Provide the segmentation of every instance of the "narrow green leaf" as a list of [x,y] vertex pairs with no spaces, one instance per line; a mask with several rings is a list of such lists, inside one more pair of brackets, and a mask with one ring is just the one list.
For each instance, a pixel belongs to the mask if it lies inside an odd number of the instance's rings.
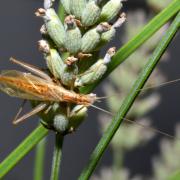
[[140,91],[156,66],[167,47],[172,40],[178,29],[180,25],[180,12],[160,42],[152,55],[143,69],[128,95],[124,100],[119,110],[115,116],[114,117],[111,123],[103,135],[103,136],[96,147],[92,154],[90,158],[90,160],[87,166],[83,171],[80,177],[79,176],[79,180],[88,180],[91,175],[93,172],[97,164],[101,158],[104,152],[111,140],[114,135],[118,129],[124,118],[133,104],[133,103],[138,95],[139,95]]
[[57,133],[56,136],[55,145],[52,164],[51,176],[51,180],[58,180],[60,167],[62,156],[62,151],[63,141],[64,137],[60,134]]
[[43,180],[43,176],[44,162],[45,152],[46,142],[46,138],[43,139],[37,144],[35,158],[34,173],[34,180]]
[[156,16],[141,30],[139,34],[138,34],[131,40],[127,43],[121,48],[120,48],[112,59],[112,60],[108,67],[108,70],[104,76],[96,83],[94,83],[94,84],[84,88],[82,88],[82,92],[84,93],[88,93],[90,92],[104,79],[119,65],[129,56],[137,49],[147,40],[158,30],[171,18],[180,10],[180,0],[174,0],[161,12]]
[[0,164],[0,179],[10,171],[25,155],[38,143],[41,139],[47,135],[48,131],[49,130],[45,129],[42,125],[40,125],[24,140],[23,141],[12,153],[8,155],[4,161]]

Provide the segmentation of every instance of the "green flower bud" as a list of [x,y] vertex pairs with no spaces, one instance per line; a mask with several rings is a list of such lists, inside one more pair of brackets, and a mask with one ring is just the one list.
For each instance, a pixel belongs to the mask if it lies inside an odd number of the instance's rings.
[[89,70],[82,74],[83,75],[78,76],[75,82],[75,87],[79,87],[84,86],[91,84],[95,82],[102,77],[102,75],[106,72],[107,68],[105,64],[104,66],[103,60],[101,59],[97,61],[94,65],[89,68]]
[[56,49],[50,49],[50,53],[47,55],[45,55],[46,59],[46,61],[48,68],[52,74],[53,74],[55,78],[60,79],[61,79],[61,78],[63,74],[63,70],[65,65],[58,52]]
[[38,43],[38,49],[45,54],[44,55],[44,56],[46,60],[47,66],[51,73],[53,74],[55,78],[60,79],[61,79],[61,78],[63,74],[65,64],[64,63],[59,54],[57,50],[50,47],[49,43],[45,40],[40,40]]
[[49,35],[53,41],[57,46],[58,48],[63,46],[64,41],[65,37],[66,33],[65,35],[65,30],[63,25],[59,18],[54,9],[51,8],[46,10],[41,8],[35,13],[38,16],[40,16],[44,18],[45,26]]
[[[66,61],[67,61],[67,65],[66,63],[63,70],[63,73],[61,77],[61,80],[62,84],[63,84],[71,88],[72,87],[74,86],[74,82],[77,74],[78,74],[78,67],[74,62],[78,61],[77,60],[77,58],[75,58],[72,56],[73,57],[69,57]],[[69,65],[69,62],[73,62],[71,63]]]
[[82,13],[81,20],[82,24],[85,26],[90,26],[96,23],[98,20],[100,16],[101,10],[97,5],[95,1],[92,1],[88,2],[85,8]]
[[88,111],[87,107],[86,107],[82,105],[79,105],[75,106],[71,112],[70,118],[69,121],[69,127],[75,129],[77,129],[79,126],[83,121],[87,115],[87,109]]
[[77,26],[75,21],[74,16],[70,16],[72,15],[65,17],[66,34],[65,44],[65,48],[72,54],[76,54],[80,49],[81,45],[81,32]]
[[120,2],[123,0],[111,0],[109,1],[103,6],[100,17],[100,21],[108,21],[112,20],[115,16],[117,16],[119,12],[122,7],[122,3]]
[[102,47],[103,46],[112,40],[116,33],[116,28],[118,28],[125,22],[126,18],[126,14],[124,13],[123,12],[116,22],[112,25],[110,30],[106,32],[102,33],[101,38],[101,40],[98,46],[98,48]]
[[74,16],[75,14],[75,17],[80,19],[83,11],[86,5],[87,1],[88,0],[71,0],[71,12]]
[[110,48],[106,54],[104,58],[99,60],[86,71],[82,74],[77,77],[75,83],[75,87],[79,87],[91,84],[102,78],[102,77],[106,71],[107,69],[107,64],[111,61],[111,57],[115,54],[115,48],[113,47],[114,48]]
[[62,114],[59,114],[55,116],[53,122],[54,129],[58,132],[62,133],[66,131],[67,130],[69,125],[69,121],[67,117],[66,116]]
[[71,14],[71,9],[70,11],[71,4],[71,0],[61,0],[61,2],[67,14]]
[[114,27],[110,27],[112,28],[108,31],[104,33],[102,33],[101,40],[100,44],[101,42],[101,46],[105,45],[106,44],[112,40],[116,33],[116,29]]
[[96,28],[90,30],[86,33],[84,35],[82,38],[81,51],[85,53],[87,53],[93,51],[96,47],[99,42],[100,42],[101,36],[102,33],[107,31],[109,30],[111,26],[107,23],[103,23],[99,24]]

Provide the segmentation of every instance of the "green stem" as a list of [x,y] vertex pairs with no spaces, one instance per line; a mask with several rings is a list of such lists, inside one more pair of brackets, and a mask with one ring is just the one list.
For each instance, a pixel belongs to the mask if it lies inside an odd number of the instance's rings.
[[127,57],[128,57],[137,49],[146,41],[156,32],[171,18],[176,14],[177,14],[180,9],[180,0],[174,0],[162,11],[151,20],[135,37],[127,43],[121,48],[120,48],[112,59],[111,63],[108,65],[108,69],[104,76],[97,82],[92,85],[90,85],[87,87],[81,89],[81,92],[84,93],[88,93],[90,92],[104,79],[118,66],[123,62],[125,61]]
[[79,180],[88,180],[96,167],[97,164],[101,158],[105,150],[118,129],[123,120],[133,104],[133,103],[140,92],[140,89],[142,89],[147,80],[156,66],[167,47],[170,43],[178,30],[180,25],[180,14],[179,12],[177,16],[162,39],[155,50],[140,74],[127,97],[124,100],[118,112],[114,117],[111,123],[103,135],[91,156],[88,164],[82,172],[79,178]]
[[63,137],[64,138],[61,134],[57,133],[56,134],[55,147],[53,157],[52,167],[51,174],[51,180],[58,180],[60,167],[62,155]]
[[58,10],[58,15],[62,22],[64,22],[65,14],[64,8],[63,7],[61,3],[61,1],[59,1]]
[[5,160],[1,162],[0,167],[0,179],[4,176],[20,161],[35,145],[43,138],[48,134],[48,130],[46,129],[41,125],[40,125],[24,140],[23,141],[12,153],[7,156]]
[[41,140],[38,144],[36,148],[35,162],[34,169],[34,180],[43,180],[43,174],[44,162],[45,152],[46,142],[46,138],[45,138]]

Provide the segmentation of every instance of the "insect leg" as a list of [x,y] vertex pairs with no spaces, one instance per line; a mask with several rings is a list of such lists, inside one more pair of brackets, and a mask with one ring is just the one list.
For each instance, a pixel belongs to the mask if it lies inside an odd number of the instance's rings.
[[14,120],[18,118],[22,111],[26,102],[27,102],[27,100],[23,100],[23,101],[14,119]]
[[25,63],[21,61],[15,59],[11,57],[10,60],[12,62],[21,66],[31,72],[37,75],[45,80],[50,81],[52,81],[52,79],[45,73],[36,67],[31,65],[27,63]]
[[17,115],[13,121],[14,126],[15,125],[21,122],[34,115],[41,111],[47,107],[47,104],[43,103],[40,104],[33,109],[29,112],[25,114],[21,117],[19,118],[18,119]]

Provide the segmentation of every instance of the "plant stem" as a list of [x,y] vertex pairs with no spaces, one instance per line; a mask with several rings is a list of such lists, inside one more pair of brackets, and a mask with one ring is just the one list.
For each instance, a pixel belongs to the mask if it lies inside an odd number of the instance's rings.
[[142,89],[147,80],[156,66],[167,47],[170,43],[178,30],[180,25],[180,11],[177,16],[160,42],[157,46],[152,55],[143,69],[140,74],[138,78],[134,84],[130,92],[123,102],[117,113],[114,117],[111,123],[103,135],[91,156],[88,164],[82,172],[79,178],[79,180],[88,180],[96,167],[97,164],[101,158],[105,150],[118,129],[123,120],[133,104],[136,98],[139,94],[140,93],[140,89]]
[[51,174],[51,180],[58,180],[60,167],[62,155],[62,151],[63,141],[64,137],[61,134],[57,133],[56,134],[55,141],[55,145],[53,157],[52,167]]
[[35,162],[34,169],[34,180],[43,180],[43,172],[44,164],[45,150],[46,142],[46,138],[45,138],[41,140],[38,144],[36,148]]
[[109,63],[107,72],[105,74],[100,80],[92,85],[86,86],[85,88],[81,88],[81,92],[84,93],[88,93],[90,92],[104,79],[118,66],[123,62],[125,61],[127,57],[128,57],[137,49],[146,41],[156,32],[171,18],[176,14],[177,14],[180,9],[180,0],[174,0],[162,11],[151,20],[135,37],[118,50],[117,52],[113,57],[111,62]]
[[61,21],[64,22],[65,14],[65,12],[60,0],[59,0],[58,11],[58,15]]
[[4,176],[20,161],[35,145],[44,137],[48,134],[48,130],[41,125],[40,125],[24,140],[23,141],[13,152],[9,154],[3,162],[1,162],[0,167],[0,179]]

